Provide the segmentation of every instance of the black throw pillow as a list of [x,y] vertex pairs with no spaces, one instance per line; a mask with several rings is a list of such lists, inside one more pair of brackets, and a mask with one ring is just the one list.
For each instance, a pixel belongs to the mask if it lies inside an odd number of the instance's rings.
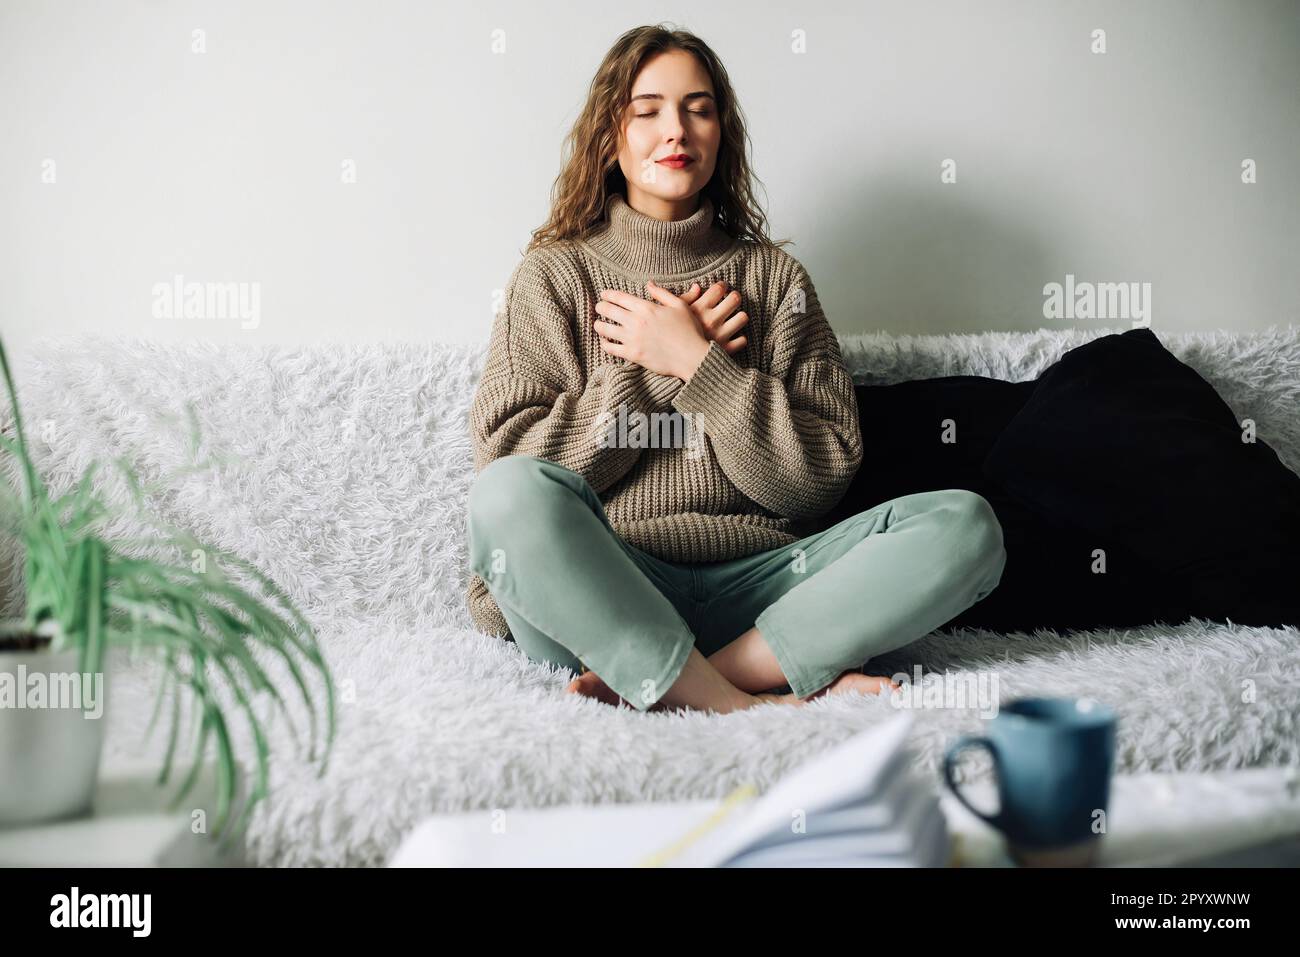
[[[1005,631],[1051,628],[1063,630],[1137,625],[1164,619],[1182,619],[1162,601],[1167,596],[1159,574],[1115,542],[1103,541],[1070,524],[1040,515],[1004,491],[984,474],[982,467],[989,450],[1032,395],[1037,381],[1010,382],[981,376],[948,376],[880,386],[859,385],[855,388],[865,457],[848,490],[834,509],[819,521],[818,531],[890,499],[917,492],[953,488],[971,489],[987,498],[1002,525],[1008,557],[998,588],[944,627],[980,627]],[[1094,547],[1105,547],[1108,574],[1095,574]]]
[[958,615],[943,627],[979,627],[999,631],[1029,631],[1043,627],[1065,632],[1082,629],[1134,627],[1157,622],[1175,624],[1187,618],[1172,579],[1114,540],[1102,538],[1072,525],[1041,516],[1008,493],[990,486],[980,493],[988,499],[1002,526],[1007,561],[998,586],[992,593]]
[[1082,547],[1125,548],[1124,562],[1144,562],[1144,570],[1118,569],[1119,575],[1151,574],[1165,592],[1159,599],[1170,621],[1192,616],[1260,625],[1300,624],[1300,595],[1295,587],[1296,568],[1300,568],[1300,480],[1261,438],[1248,443],[1233,411],[1201,375],[1172,355],[1148,328],[1098,338],[1071,350],[1038,378],[1034,391],[995,442],[982,465],[985,479],[1034,511],[1044,521],[1066,523],[1083,531]]
[[962,375],[916,380],[881,386],[856,385],[855,389],[864,449],[863,461],[844,497],[821,521],[823,529],[881,502],[915,492],[961,487],[982,493],[997,488],[982,472],[983,461],[1000,434],[1033,393],[1035,381],[1013,383],[992,378]]

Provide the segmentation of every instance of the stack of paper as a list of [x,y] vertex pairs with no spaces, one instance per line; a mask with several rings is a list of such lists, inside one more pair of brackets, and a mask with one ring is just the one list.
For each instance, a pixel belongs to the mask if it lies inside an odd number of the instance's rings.
[[420,824],[396,852],[390,866],[446,867],[737,866],[945,866],[950,856],[949,831],[936,794],[908,765],[902,746],[912,725],[912,713],[906,712],[810,759],[759,796],[755,786],[747,783],[723,799],[479,811],[431,817]]
[[909,765],[903,745],[912,725],[912,715],[906,712],[883,724],[858,734],[801,765],[761,796],[723,803],[713,816],[639,862],[649,866],[807,867],[870,866],[943,866],[949,857],[949,835],[937,794]]

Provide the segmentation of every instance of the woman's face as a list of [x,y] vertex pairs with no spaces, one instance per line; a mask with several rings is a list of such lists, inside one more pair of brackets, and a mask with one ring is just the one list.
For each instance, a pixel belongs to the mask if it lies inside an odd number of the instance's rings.
[[[713,87],[708,75],[693,54],[674,49],[657,55],[646,62],[634,82],[630,102],[625,110],[618,161],[627,182],[628,202],[633,208],[660,219],[681,219],[698,209],[697,193],[709,182],[715,168],[721,133]],[[680,167],[663,163],[664,158],[684,153],[691,160]]]

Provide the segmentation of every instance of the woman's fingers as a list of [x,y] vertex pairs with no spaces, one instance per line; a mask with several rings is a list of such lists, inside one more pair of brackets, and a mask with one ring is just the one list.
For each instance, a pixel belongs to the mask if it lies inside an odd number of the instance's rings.
[[728,354],[735,354],[745,347],[747,341],[745,336],[740,336],[721,344]]
[[607,300],[601,299],[596,302],[593,308],[596,313],[612,321],[620,319],[628,314],[628,311],[621,306]]
[[742,311],[720,323],[716,328],[719,335],[729,338],[733,336],[748,323],[749,319],[748,314]]
[[634,313],[638,314],[652,306],[651,302],[639,297],[614,289],[603,289],[600,294],[601,298],[593,305],[596,311],[610,318],[617,318],[626,313]]
[[719,281],[710,286],[700,297],[700,304],[702,308],[709,309],[715,308],[728,293],[727,285],[725,282]]
[[720,299],[717,304],[706,312],[705,317],[706,323],[715,327],[736,313],[740,305],[741,298],[738,292],[732,291]]
[[618,343],[603,337],[599,339],[599,345],[604,352],[623,358],[628,358],[627,349],[625,345]]
[[593,320],[593,328],[602,339],[616,338],[622,329],[622,327],[616,323],[599,320]]
[[728,292],[724,283],[717,283],[700,298],[701,306],[707,309],[709,315],[714,316],[730,314],[739,305],[740,299],[739,293],[733,290]]
[[747,313],[741,312],[723,321],[715,323],[704,322],[706,333],[710,338],[722,345],[726,345],[730,340],[734,340],[737,335],[745,326],[749,320]]
[[749,323],[749,312],[736,312],[741,302],[741,295],[736,290],[728,289],[727,284],[720,280],[701,292],[698,282],[693,283],[689,290],[681,296],[694,312],[706,335],[727,350],[728,354],[734,355],[745,347],[746,338],[735,335]]

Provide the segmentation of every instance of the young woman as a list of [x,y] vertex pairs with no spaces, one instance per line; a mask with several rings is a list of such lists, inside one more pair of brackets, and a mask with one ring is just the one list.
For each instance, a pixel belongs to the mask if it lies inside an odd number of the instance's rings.
[[[762,703],[798,704],[828,692],[879,693],[893,682],[861,672],[869,658],[912,642],[948,621],[997,587],[1005,561],[1001,529],[989,503],[973,491],[953,489],[902,496],[815,533],[813,521],[837,504],[864,458],[853,383],[806,269],[768,236],[753,198],[743,117],[723,66],[706,44],[688,32],[641,26],[621,36],[602,62],[570,138],[571,153],[556,183],[551,218],[535,235],[507,285],[470,417],[476,474],[469,496],[470,612],[480,631],[509,635],[528,656],[579,672],[567,690],[644,710],[672,707],[729,712]],[[693,434],[692,441],[655,442],[646,422]]]

